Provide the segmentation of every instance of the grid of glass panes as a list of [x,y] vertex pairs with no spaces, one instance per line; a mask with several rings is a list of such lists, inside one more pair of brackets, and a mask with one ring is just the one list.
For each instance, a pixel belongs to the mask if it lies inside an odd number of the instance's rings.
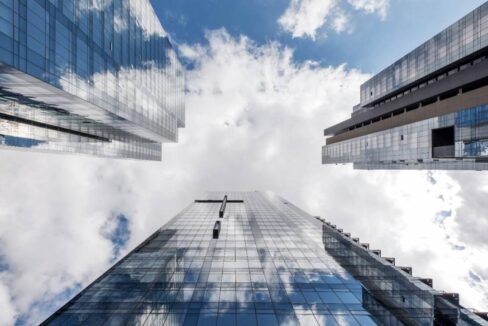
[[[488,105],[483,105],[455,113],[433,118],[383,131],[328,145],[322,147],[323,164],[346,163],[356,162],[358,168],[373,169],[377,166],[384,169],[391,168],[405,168],[409,166],[414,169],[425,167],[452,169],[479,169],[487,166],[486,162],[475,162],[475,158],[488,157]],[[435,162],[432,156],[432,129],[454,126],[455,134],[455,157],[463,160],[437,158]]]
[[[321,227],[314,219],[273,194],[253,192],[249,193],[212,193],[211,198],[216,199],[228,194],[230,199],[243,199],[245,203],[228,203],[224,218],[218,219],[219,203],[194,203],[80,294],[49,320],[49,325],[70,325],[80,323],[88,323],[92,325],[110,325],[114,323],[126,323],[142,325],[362,325],[375,325],[373,318],[362,305],[363,288],[323,250]],[[216,219],[223,223],[219,239],[212,239],[212,229]]]
[[464,17],[388,67],[370,79],[361,86],[361,105],[363,106],[373,101],[414,81],[440,69],[487,46],[488,46],[488,3],[485,3]]
[[473,159],[463,159],[462,161],[450,159],[442,159],[442,160],[430,162],[404,163],[397,162],[397,163],[370,162],[366,163],[353,163],[354,169],[369,170],[459,170],[463,171],[470,170],[474,170],[481,171],[488,170],[488,163],[484,162],[480,162]]
[[83,117],[56,112],[40,109],[33,110],[32,107],[15,103],[2,102],[0,98],[0,114],[3,114],[62,128],[46,128],[28,123],[19,123],[19,121],[10,121],[0,118],[0,145],[12,148],[22,148],[32,150],[61,152],[66,153],[80,153],[94,155],[99,157],[141,159],[161,161],[161,144],[137,136],[120,129],[92,121],[87,124],[87,120]]
[[[62,103],[62,109],[75,114],[63,116],[61,121],[58,117],[54,109],[52,116],[56,126],[71,118],[71,126],[76,129],[87,129],[90,133],[101,130],[87,124],[80,126],[77,114],[83,116],[89,123],[98,122],[148,139],[137,146],[138,140],[131,139],[132,151],[138,152],[157,151],[155,144],[147,144],[156,141],[177,141],[177,128],[184,126],[184,73],[169,40],[148,0],[120,0],[106,1],[76,0],[17,0],[0,0],[0,67],[2,79],[8,78],[9,71],[4,67],[13,67],[20,72],[37,79],[36,85],[20,85],[29,97],[36,99],[36,91],[48,106]],[[66,96],[47,92],[48,85],[63,90]],[[147,153],[148,158],[154,157],[153,153]]]

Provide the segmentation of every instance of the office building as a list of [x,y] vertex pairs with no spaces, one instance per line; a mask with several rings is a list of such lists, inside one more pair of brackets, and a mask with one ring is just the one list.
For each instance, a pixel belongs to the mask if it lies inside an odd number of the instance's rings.
[[356,169],[437,169],[484,170],[488,168],[488,4],[487,2],[418,47],[361,85],[360,94],[360,104],[354,107],[350,118],[324,130],[326,144],[322,149],[323,164],[353,163]]
[[88,154],[102,157],[153,160],[161,160],[161,143],[178,141],[178,127],[184,127],[184,71],[161,24],[148,0],[113,0],[109,1],[79,0],[0,0],[0,147],[55,152]]
[[383,258],[378,250],[369,250],[368,246],[319,218],[312,217],[289,202],[269,192],[217,192],[206,194],[190,205],[45,321],[43,325],[246,325],[415,325],[430,325],[449,322],[470,325],[488,325],[481,317],[459,306],[457,294],[437,292],[431,288],[432,281],[412,277],[410,268],[395,266],[393,258]]

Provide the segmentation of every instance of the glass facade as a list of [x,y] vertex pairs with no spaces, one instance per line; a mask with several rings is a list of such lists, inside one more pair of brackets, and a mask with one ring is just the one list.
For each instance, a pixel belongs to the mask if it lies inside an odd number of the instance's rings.
[[[322,152],[324,164],[355,162],[355,168],[366,169],[446,169],[472,170],[479,169],[484,170],[488,168],[488,104],[477,107],[401,126],[340,142],[324,146]],[[437,130],[443,130],[447,128],[453,128],[452,142],[448,142],[437,147],[435,140]]]
[[[351,257],[358,249],[337,248],[338,238],[322,221],[309,215],[287,201],[269,192],[250,192],[222,192],[208,193],[180,213],[45,321],[42,325],[222,325],[265,326],[276,325],[403,325],[402,321],[413,320],[419,325],[431,325],[435,314],[431,288],[419,285],[419,281],[389,272],[390,277],[376,278],[378,269],[384,270],[386,265],[393,266],[385,260],[377,258],[376,263],[362,264],[362,275],[350,268],[357,259],[344,261],[343,257]],[[408,310],[398,315],[399,307],[393,303],[402,298],[399,294],[408,296]],[[398,292],[400,287],[411,292]],[[386,291],[377,291],[380,285]],[[402,281],[401,285],[396,285],[397,279]]]
[[148,0],[0,0],[0,134],[3,146],[91,154],[99,156],[156,160],[161,160],[161,143],[178,141],[178,127],[184,127],[184,70],[179,62],[166,34]]
[[[47,320],[44,325],[75,325],[79,324],[100,325],[128,324],[135,325],[358,325],[376,325],[381,315],[390,313],[376,309],[374,316],[366,309],[364,300],[374,302],[362,285],[334,260],[324,249],[321,222],[279,197],[267,192],[210,193],[201,200],[192,204],[149,238]],[[216,220],[222,222],[218,239],[212,238]],[[224,195],[229,196],[222,219],[219,213]]]
[[396,325],[398,318],[405,325],[488,325],[487,321],[482,319],[483,313],[477,314],[459,305],[459,294],[440,292],[433,289],[433,279],[412,277],[412,267],[395,267],[395,258],[390,257],[385,258],[381,257],[381,250],[370,250],[369,245],[360,242],[359,238],[353,238],[347,233],[321,218],[315,217],[323,222],[323,238],[325,249],[333,257],[349,272],[364,285],[375,298],[385,304],[390,314],[384,313],[385,309],[366,296],[363,298],[366,305],[374,316],[376,310],[380,311],[381,325]]
[[432,38],[405,56],[370,79],[361,86],[361,106],[365,106],[372,102],[413,82],[474,53],[488,46],[488,2],[481,6]]
[[324,130],[326,144],[322,149],[322,164],[331,164],[354,163],[355,169],[430,169],[453,170],[488,170],[488,128],[485,117],[488,111],[488,60],[488,1],[376,75],[361,86],[361,103],[355,106],[350,118]]

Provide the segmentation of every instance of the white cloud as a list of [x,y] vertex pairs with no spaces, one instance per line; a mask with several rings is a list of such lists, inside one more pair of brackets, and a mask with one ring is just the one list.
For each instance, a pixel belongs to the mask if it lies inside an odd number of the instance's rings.
[[278,20],[278,22],[284,30],[290,33],[295,38],[303,38],[308,37],[315,40],[320,30],[325,29],[331,29],[338,33],[347,32],[352,32],[351,19],[352,11],[361,11],[369,14],[376,13],[385,20],[390,0],[347,0],[347,2],[353,10],[346,10],[345,6],[346,0],[290,0],[290,4],[284,13]]
[[3,283],[3,278],[0,273],[0,309],[2,317],[0,317],[0,326],[4,326],[13,325],[15,321],[16,315],[16,311],[14,306],[12,302],[12,298],[10,296],[8,287]]
[[[15,181],[15,175],[2,174],[2,184],[9,184],[10,193],[6,188],[2,187],[0,222],[0,237],[3,246],[1,254],[5,257],[9,267],[2,278],[12,297],[11,303],[15,308],[16,314],[21,315],[30,311],[30,307],[34,302],[49,298],[78,283],[84,284],[108,267],[112,250],[111,243],[101,233],[105,223],[110,217],[110,211],[115,207],[125,208],[123,202],[110,200],[104,193],[119,193],[116,184],[97,187],[98,173],[103,173],[98,162],[84,161],[85,168],[81,169],[76,157],[62,158],[57,155],[52,159],[46,155],[37,156],[30,159],[27,153],[15,153],[5,152],[7,157],[13,154],[20,166],[13,166],[15,160],[2,160],[1,164],[3,171],[17,172],[22,171],[23,176]],[[59,174],[51,170],[51,164],[56,161],[56,157],[66,165],[57,167]],[[37,324],[39,316],[29,316],[28,323]],[[102,200],[97,201],[93,195],[98,194]],[[29,162],[34,163],[36,167],[28,168]],[[0,314],[0,319],[5,318],[5,314]],[[4,311],[4,306],[0,306],[0,311]],[[63,180],[56,177],[63,176]],[[32,184],[27,179],[31,178]]]
[[332,24],[332,28],[338,33],[341,33],[347,31],[347,30],[351,31],[350,24],[350,17],[345,12],[341,11],[333,18]]
[[391,0],[347,0],[350,5],[356,10],[365,11],[363,12],[370,13],[378,13],[378,14],[382,19],[386,18],[387,13],[389,6],[389,1]]
[[[38,323],[62,303],[58,299],[51,309],[31,311],[33,302],[51,301],[54,296],[78,284],[86,285],[109,266],[114,249],[102,231],[114,214],[123,213],[130,219],[131,238],[126,250],[130,250],[206,190],[233,189],[238,190],[271,189],[312,214],[326,217],[387,255],[397,257],[399,265],[413,265],[414,274],[433,278],[437,288],[460,293],[462,302],[471,307],[488,309],[488,301],[485,295],[488,275],[485,218],[478,213],[485,211],[484,198],[477,190],[488,183],[488,176],[480,173],[457,174],[442,172],[433,173],[410,171],[354,171],[351,166],[322,166],[320,157],[324,127],[349,115],[352,106],[357,103],[359,85],[370,76],[346,67],[322,67],[313,62],[294,63],[292,50],[274,43],[258,46],[246,37],[234,38],[222,30],[207,33],[209,46],[185,46],[183,52],[194,61],[195,69],[188,72],[187,127],[182,131],[180,143],[165,145],[163,163],[108,160],[78,156],[53,155],[11,151],[2,151],[0,166],[0,188],[0,228],[1,250],[9,265],[9,272],[0,279],[0,311],[15,310],[14,314],[30,314],[29,324]],[[434,218],[441,212],[451,210],[452,214],[441,227]],[[0,315],[3,323],[9,323],[11,315]],[[454,249],[454,245],[465,247],[462,251]]]
[[279,22],[285,30],[291,32],[293,37],[303,37],[307,36],[315,40],[316,33],[319,28],[324,25],[332,9],[336,6],[337,2],[336,0],[291,0],[290,4],[284,14],[279,18]]

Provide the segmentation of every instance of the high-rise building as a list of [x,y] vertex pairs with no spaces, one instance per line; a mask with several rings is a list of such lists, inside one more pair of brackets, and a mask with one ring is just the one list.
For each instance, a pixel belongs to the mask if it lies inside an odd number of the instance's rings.
[[393,258],[382,258],[379,250],[369,250],[368,246],[319,218],[310,216],[289,202],[269,192],[216,192],[200,197],[45,321],[43,325],[246,325],[415,325],[488,325],[481,317],[459,306],[457,295],[438,292],[432,289],[432,281],[412,277],[410,268],[395,266]]
[[325,129],[326,143],[322,150],[322,160],[324,164],[353,163],[355,168],[362,169],[447,169],[488,170],[488,3],[487,2],[415,49],[361,85],[360,96],[360,104],[354,107],[351,118]]
[[161,24],[148,0],[115,0],[111,1],[79,0],[0,0],[0,147],[59,152],[82,153],[104,157],[152,160],[161,160],[161,143],[178,141],[178,127],[184,127],[184,71]]

